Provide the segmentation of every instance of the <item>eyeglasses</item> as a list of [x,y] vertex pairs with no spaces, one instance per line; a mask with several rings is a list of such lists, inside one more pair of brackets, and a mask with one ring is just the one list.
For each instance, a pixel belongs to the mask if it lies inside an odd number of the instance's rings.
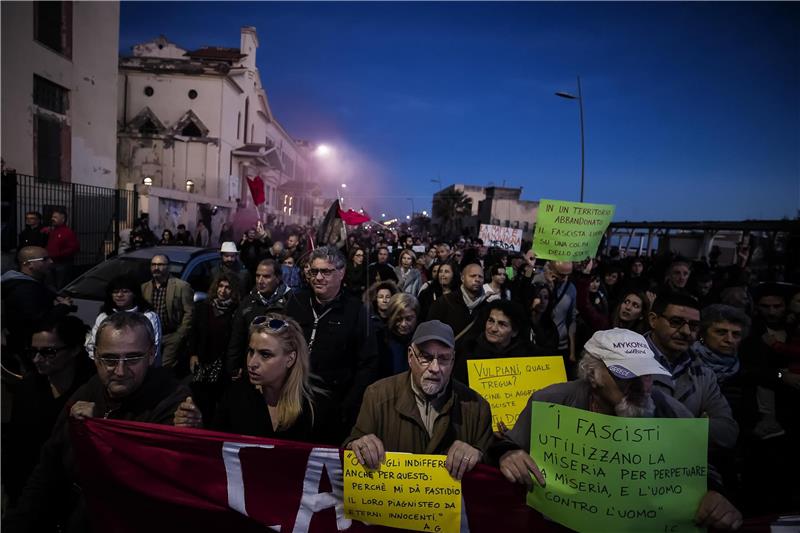
[[701,325],[700,321],[688,320],[676,316],[672,316],[672,317],[661,314],[660,316],[668,321],[671,328],[675,330],[683,329],[684,325],[688,325],[690,330],[693,332],[696,332],[700,330]]
[[147,354],[141,353],[133,353],[128,355],[106,354],[100,355],[95,358],[108,369],[116,369],[121,362],[124,368],[129,368],[137,364],[148,357]]
[[338,269],[334,268],[328,269],[320,269],[310,268],[308,271],[311,277],[315,277],[320,274],[325,278],[330,278]]
[[288,328],[289,324],[284,320],[273,317],[263,315],[261,316],[256,316],[251,322],[251,326],[257,326],[264,325],[275,333],[279,333],[283,331]]
[[44,359],[51,359],[55,357],[60,351],[66,348],[66,346],[62,346],[58,347],[43,347],[39,348],[33,347],[26,349],[26,354],[30,359],[34,359],[37,355],[41,355]]
[[424,367],[430,366],[434,360],[437,360],[440,366],[446,366],[453,362],[454,358],[454,353],[431,354],[418,349],[412,349],[412,350],[419,364]]

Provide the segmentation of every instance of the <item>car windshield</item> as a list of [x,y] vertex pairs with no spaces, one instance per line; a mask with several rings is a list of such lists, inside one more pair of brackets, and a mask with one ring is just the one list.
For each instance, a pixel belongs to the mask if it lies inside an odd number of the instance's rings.
[[[64,292],[74,297],[101,300],[105,299],[105,291],[111,279],[121,275],[132,275],[143,284],[151,278],[150,269],[150,258],[137,258],[123,257],[106,261],[88,271],[64,288]],[[176,276],[180,276],[185,264],[172,262],[170,266],[170,272]]]

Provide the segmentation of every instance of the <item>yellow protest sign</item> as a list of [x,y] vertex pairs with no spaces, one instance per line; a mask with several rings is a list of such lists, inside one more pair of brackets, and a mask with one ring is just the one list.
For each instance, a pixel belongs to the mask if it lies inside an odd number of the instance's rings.
[[611,205],[561,201],[542,199],[539,204],[533,246],[537,258],[565,261],[581,261],[589,257],[595,257],[601,238],[614,216],[615,206]]
[[498,429],[498,425],[501,421],[511,430],[532,393],[549,385],[566,381],[564,362],[562,356],[547,356],[545,357],[522,357],[487,359],[473,359],[467,361],[469,385],[490,403],[494,429]]
[[446,532],[460,530],[461,505],[461,482],[453,479],[445,468],[446,456],[387,452],[385,462],[376,470],[370,470],[359,464],[354,452],[347,450],[344,454],[344,504],[345,516],[365,523],[421,531]]

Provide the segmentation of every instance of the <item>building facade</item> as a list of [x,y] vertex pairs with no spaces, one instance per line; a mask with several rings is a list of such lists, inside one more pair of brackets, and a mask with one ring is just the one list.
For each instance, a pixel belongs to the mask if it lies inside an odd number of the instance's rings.
[[2,145],[0,149],[5,168],[47,180],[115,188],[117,184],[116,165],[117,53],[119,39],[119,2],[2,2],[0,6],[2,17]]
[[[192,232],[199,219],[211,228],[213,241],[224,222],[232,223],[239,233],[258,221],[296,223],[306,214],[300,209],[284,209],[286,202],[278,190],[289,181],[308,181],[310,151],[291,137],[274,117],[256,63],[256,52],[259,45],[255,27],[242,27],[239,48],[204,47],[196,50],[183,49],[163,36],[134,46],[132,56],[121,58],[119,63],[118,150],[118,167],[120,186],[137,188],[144,197],[142,203],[155,229],[173,229],[182,222]],[[256,207],[248,182],[248,178],[262,188],[264,203]]]
[[[431,222],[434,234],[447,235],[478,236],[480,224],[491,224],[523,230],[523,239],[531,240],[538,211],[538,201],[521,200],[522,188],[512,188],[491,186],[487,187],[461,184],[453,184],[435,193],[433,198],[434,210]],[[470,212],[461,214],[451,221],[444,220],[437,211],[436,204],[440,202],[447,204],[448,200],[463,195],[471,200]]]

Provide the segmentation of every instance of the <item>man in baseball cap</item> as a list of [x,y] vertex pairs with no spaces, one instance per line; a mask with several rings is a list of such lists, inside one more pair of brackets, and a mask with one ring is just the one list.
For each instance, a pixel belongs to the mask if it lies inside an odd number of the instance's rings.
[[[509,481],[524,484],[532,489],[534,477],[540,486],[545,486],[545,478],[530,455],[531,413],[533,401],[547,402],[614,416],[657,418],[693,418],[692,413],[681,403],[653,386],[653,375],[671,375],[656,359],[645,338],[631,330],[615,329],[596,332],[586,344],[578,368],[578,380],[555,384],[533,393],[514,427],[494,442],[489,451],[488,462],[498,464],[502,473]],[[709,490],[701,500],[696,516],[696,523],[701,526],[719,529],[737,529],[742,523],[742,515],[721,493],[721,478],[709,474]]]
[[346,449],[353,450],[360,464],[372,469],[378,468],[385,458],[385,451],[425,454],[447,454],[446,466],[453,477],[459,479],[481,461],[492,436],[490,407],[487,401],[477,393],[451,377],[454,364],[455,338],[451,327],[437,320],[420,323],[407,350],[409,371],[377,381],[366,389],[357,421],[344,445]]

